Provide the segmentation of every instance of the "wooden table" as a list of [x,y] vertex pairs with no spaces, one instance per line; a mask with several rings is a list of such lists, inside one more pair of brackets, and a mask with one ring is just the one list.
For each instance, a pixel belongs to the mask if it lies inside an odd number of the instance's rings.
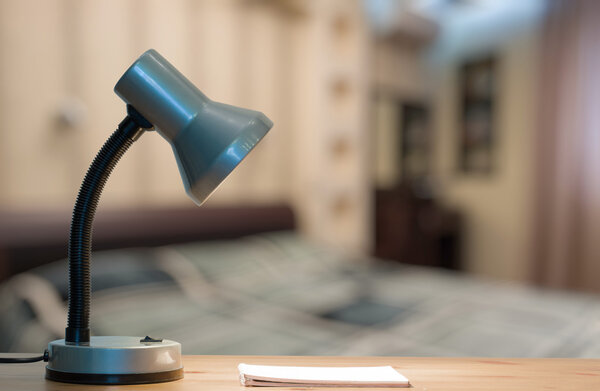
[[[528,390],[600,390],[600,359],[503,359],[481,358],[436,358],[384,357],[309,357],[305,356],[285,357],[243,356],[184,356],[185,378],[177,382],[148,385],[110,387],[67,384],[46,381],[43,377],[45,363],[19,364],[0,364],[0,390],[43,390],[47,391],[62,390],[178,390],[267,390],[271,388],[245,388],[240,385],[238,378],[237,365],[242,362],[252,364],[313,366],[370,366],[391,365],[408,378],[414,390],[434,391],[439,390],[500,390],[507,391]],[[16,356],[13,354],[2,354],[2,356]]]

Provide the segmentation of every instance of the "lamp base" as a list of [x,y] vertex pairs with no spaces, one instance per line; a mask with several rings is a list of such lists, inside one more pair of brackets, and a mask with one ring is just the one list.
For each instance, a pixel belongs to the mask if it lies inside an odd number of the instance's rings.
[[173,381],[183,378],[183,368],[181,358],[181,344],[168,340],[154,340],[150,338],[114,336],[91,337],[89,345],[74,345],[66,344],[64,339],[53,341],[48,345],[49,359],[46,369],[46,379],[55,381],[72,383],[95,384],[143,384]]

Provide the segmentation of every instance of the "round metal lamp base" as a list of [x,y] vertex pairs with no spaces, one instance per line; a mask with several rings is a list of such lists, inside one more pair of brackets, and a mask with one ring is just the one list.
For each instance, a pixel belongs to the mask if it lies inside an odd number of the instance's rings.
[[138,337],[91,337],[90,345],[67,345],[64,340],[55,340],[48,345],[49,359],[46,369],[46,378],[55,381],[72,383],[95,384],[143,384],[173,381],[183,378],[183,368],[181,360],[181,345],[177,342],[166,340],[155,340]]

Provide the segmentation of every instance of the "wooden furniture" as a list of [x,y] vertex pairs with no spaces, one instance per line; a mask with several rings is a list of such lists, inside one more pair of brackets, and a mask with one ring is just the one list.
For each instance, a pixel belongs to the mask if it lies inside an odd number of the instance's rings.
[[[146,208],[115,210],[99,210],[94,223],[93,251],[130,247],[153,247],[194,241],[233,238],[264,232],[282,230],[291,230],[295,228],[295,219],[291,208],[285,205],[199,207],[194,206],[168,209]],[[71,215],[70,209],[51,212],[22,212],[0,211],[0,281],[20,272],[66,257]]]
[[374,255],[379,258],[388,259],[410,264],[441,267],[456,270],[462,270],[460,249],[462,225],[461,217],[458,212],[442,207],[432,199],[418,198],[408,186],[399,186],[393,189],[384,190],[380,189],[375,192],[375,244]]
[[[246,363],[272,365],[325,366],[368,366],[391,365],[408,378],[412,385],[411,390],[458,390],[462,391],[475,390],[529,391],[536,390],[600,390],[600,359],[520,359],[464,358],[359,357],[321,357],[299,356],[290,357],[256,356],[184,356],[185,378],[177,382],[140,386],[103,387],[99,386],[86,386],[51,382],[44,379],[44,363],[20,364],[0,364],[0,384],[2,389],[39,391],[78,390],[91,390],[98,391],[106,389],[137,390],[240,390],[244,389],[239,383],[237,365],[242,362]],[[2,356],[15,356],[15,354],[0,354]]]

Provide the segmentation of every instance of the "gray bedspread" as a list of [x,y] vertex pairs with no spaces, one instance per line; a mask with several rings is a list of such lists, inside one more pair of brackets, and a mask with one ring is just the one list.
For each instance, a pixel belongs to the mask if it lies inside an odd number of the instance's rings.
[[[345,355],[540,357],[600,357],[600,302],[597,296],[543,290],[483,280],[447,271],[383,263],[351,257],[325,247],[307,243],[291,231],[251,236],[240,240],[196,243],[153,249],[132,249],[95,253],[93,261],[92,332],[96,335],[128,335],[160,337],[181,341],[184,354]],[[0,351],[40,352],[51,339],[62,338],[66,317],[66,262],[58,262],[14,277],[0,288]]]

